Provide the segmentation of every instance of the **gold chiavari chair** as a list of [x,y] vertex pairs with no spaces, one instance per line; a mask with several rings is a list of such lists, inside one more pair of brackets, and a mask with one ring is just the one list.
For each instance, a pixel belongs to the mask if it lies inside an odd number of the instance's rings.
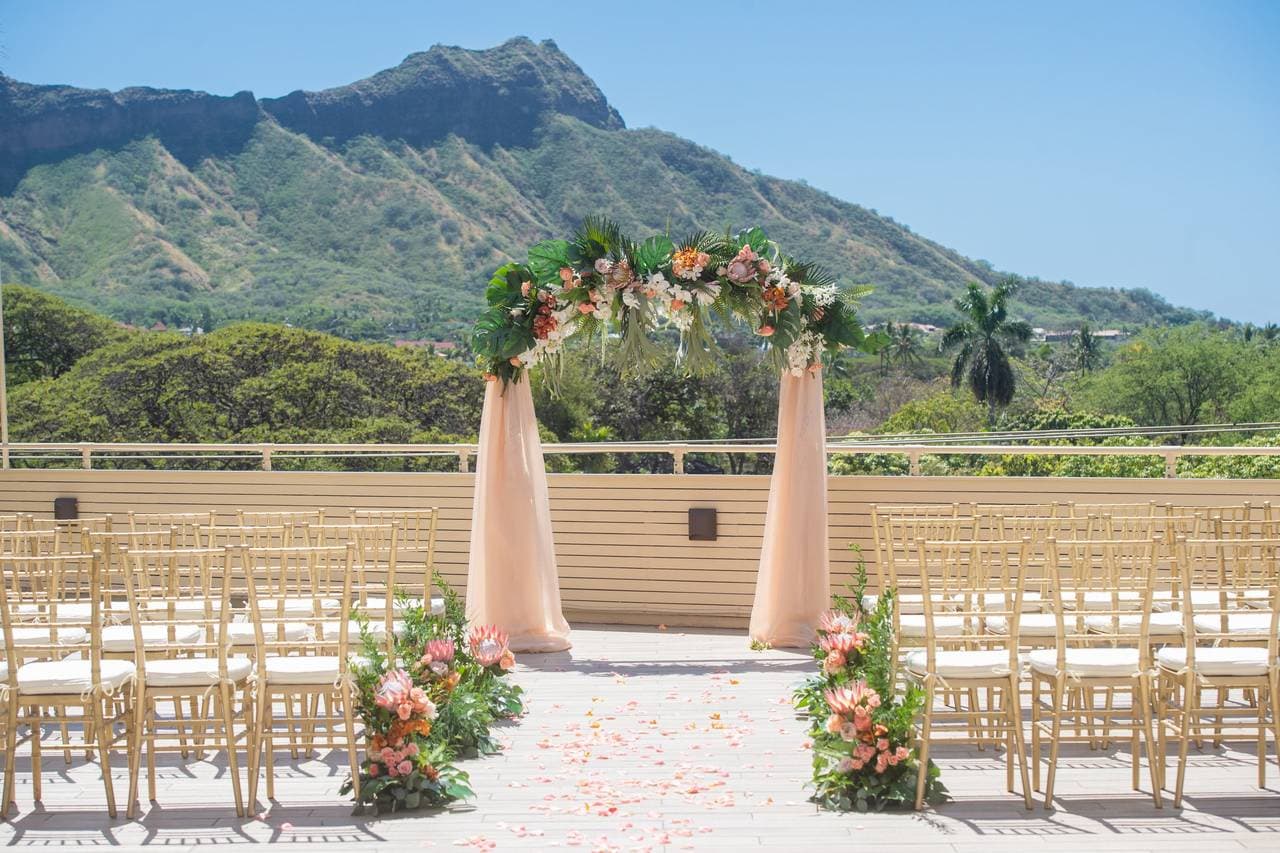
[[[1272,728],[1273,741],[1280,756],[1280,716],[1274,709],[1280,686],[1280,538],[1246,540],[1184,540],[1179,543],[1179,566],[1182,576],[1185,645],[1164,647],[1156,654],[1161,756],[1171,735],[1178,743],[1178,766],[1173,806],[1181,807],[1190,739],[1204,727],[1212,726],[1216,740],[1250,740],[1257,746],[1258,786],[1265,787],[1267,728]],[[1242,612],[1237,605],[1245,592],[1260,589],[1269,590],[1270,612]],[[1200,589],[1217,592],[1217,604],[1208,605],[1194,595]],[[1253,696],[1253,704],[1230,699],[1234,690]]]
[[[157,801],[156,755],[179,752],[185,759],[193,743],[197,754],[225,751],[237,815],[245,816],[237,747],[242,740],[247,752],[250,747],[253,714],[249,680],[254,667],[249,657],[229,655],[228,633],[231,583],[226,567],[227,549],[176,549],[126,552],[125,584],[137,616],[129,626],[136,676],[129,763],[130,782],[127,815],[133,817],[137,800],[142,753],[145,744],[149,800]],[[194,710],[189,719],[176,713],[171,721],[157,716],[157,702],[167,701],[179,710],[186,699]],[[168,575],[172,582],[157,595],[154,590],[155,574]],[[179,562],[193,567],[188,573],[176,572]],[[239,716],[243,727],[237,735],[235,719]]]
[[[1132,786],[1139,791],[1141,743],[1145,738],[1154,804],[1161,808],[1159,760],[1155,753],[1151,716],[1151,654],[1149,628],[1156,563],[1154,542],[1138,540],[1055,541],[1051,544],[1054,602],[1057,629],[1056,648],[1030,651],[1032,749],[1035,785],[1039,789],[1043,738],[1049,741],[1048,773],[1044,790],[1046,807],[1052,807],[1061,744],[1075,742],[1096,745],[1100,728],[1104,744],[1114,729],[1128,730],[1132,752]],[[1109,577],[1111,601],[1105,604],[1097,599],[1097,576]],[[1109,624],[1103,633],[1091,628],[1088,620],[1107,620]],[[1128,706],[1116,706],[1115,694],[1129,695]],[[1063,730],[1066,724],[1074,724],[1075,735]],[[1106,698],[1100,707],[1096,699],[1100,691]]]
[[302,511],[250,511],[238,510],[237,519],[240,526],[249,527],[267,527],[309,525],[320,525],[325,523],[326,512],[322,509]]
[[[934,742],[980,745],[1003,739],[1006,747],[1007,788],[1014,792],[1014,762],[1018,765],[1026,808],[1033,808],[1021,719],[1018,625],[1022,609],[1022,567],[1028,555],[1027,541],[918,542],[918,566],[926,625],[924,647],[906,655],[905,674],[924,690],[924,707],[918,742],[919,770],[915,807],[922,808],[930,748]],[[946,692],[975,694],[984,689],[991,697],[985,710],[972,703],[965,709],[936,702]],[[985,634],[982,622],[994,616],[1007,620],[1008,629],[1004,635]],[[938,633],[939,620],[962,619],[963,629],[957,632]],[[988,606],[987,602],[1002,602],[1001,606]]]
[[[277,734],[275,711],[278,700],[291,709],[293,697],[301,697],[305,716],[299,720],[289,719],[290,740],[297,738],[297,723],[307,751],[317,738],[317,729],[324,727],[329,748],[345,747],[357,787],[359,770],[350,670],[349,619],[338,618],[336,635],[324,631],[335,611],[343,613],[350,602],[356,547],[350,543],[342,547],[268,548],[239,548],[239,558],[248,582],[251,619],[257,633],[255,702],[257,721],[249,765],[249,804],[255,804],[260,772],[265,764],[267,799],[274,799],[274,753]],[[296,645],[278,639],[278,626],[301,619],[311,624],[314,636],[300,651]],[[282,598],[281,590],[308,589],[311,612],[285,608],[288,601],[302,599],[300,594]]]
[[[17,729],[20,722],[31,726],[32,794],[36,803],[42,799],[41,744],[40,727],[48,722],[64,725],[81,721],[96,740],[108,811],[113,818],[117,813],[109,756],[118,739],[129,737],[127,727],[117,736],[114,727],[127,719],[116,714],[117,704],[127,713],[131,708],[134,667],[132,662],[102,658],[99,570],[102,554],[65,555],[18,558],[11,554],[0,555],[0,568],[6,576],[0,587],[0,618],[5,642],[7,691],[6,762],[3,802],[13,803]],[[88,612],[78,619],[78,611],[64,612],[60,596],[68,572],[84,578]],[[81,712],[73,717],[72,708]]]
[[354,523],[369,524],[395,524],[398,528],[395,552],[395,581],[392,586],[393,607],[398,615],[404,606],[393,601],[402,596],[411,606],[422,606],[428,599],[431,603],[431,612],[438,615],[443,613],[443,600],[433,596],[435,568],[435,556],[439,517],[438,509],[434,507],[422,510],[350,510],[351,519]]
[[1168,513],[1168,505],[1152,501],[1125,503],[1097,503],[1069,501],[1066,505],[1066,511],[1071,514],[1080,517],[1092,515],[1103,517],[1113,515],[1132,517],[1145,515],[1152,516]]
[[[871,505],[874,557],[874,580],[877,588],[868,598],[873,600],[889,587],[888,563],[893,555],[893,538],[889,527],[892,521],[907,522],[934,519],[954,519],[962,515],[972,517],[972,512],[967,509],[962,513],[962,507],[960,503],[925,505]],[[908,553],[908,559],[914,559],[914,553]],[[867,607],[868,602],[864,601],[862,606]]]
[[[409,605],[422,602],[398,602],[391,593],[397,580],[398,524],[329,523],[324,525],[309,526],[307,530],[312,547],[336,547],[351,543],[355,548],[352,608],[367,617],[367,629],[373,637],[383,639],[389,653],[396,635],[401,632],[404,623],[395,621],[402,613],[402,607],[397,604]],[[361,642],[361,625],[353,619],[348,629],[354,645]],[[326,633],[332,635],[337,629],[336,621],[325,625]]]
[[286,522],[279,524],[247,525],[216,525],[201,528],[199,547],[208,548],[228,547],[232,548],[247,547],[278,548],[282,547],[305,546],[308,540],[305,530],[305,523]]
[[203,547],[202,529],[217,526],[217,511],[193,513],[137,513],[130,511],[128,515],[129,530],[134,533],[140,533],[158,531],[168,531],[171,538],[171,547]]

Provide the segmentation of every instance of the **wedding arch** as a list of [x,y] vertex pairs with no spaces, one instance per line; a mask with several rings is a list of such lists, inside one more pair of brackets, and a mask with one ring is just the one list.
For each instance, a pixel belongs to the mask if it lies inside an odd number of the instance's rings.
[[624,372],[653,368],[661,353],[650,335],[663,328],[679,332],[678,358],[686,370],[697,371],[715,354],[711,323],[744,324],[754,330],[780,374],[778,439],[750,629],[751,639],[777,646],[808,646],[829,599],[825,429],[821,373],[822,359],[848,347],[868,349],[873,345],[856,317],[856,301],[871,288],[842,289],[824,268],[783,254],[759,227],[732,234],[695,233],[675,241],[665,234],[634,242],[609,220],[591,216],[569,240],[549,240],[531,247],[526,261],[498,268],[486,289],[487,308],[477,321],[471,343],[488,379],[479,438],[468,573],[467,612],[478,624],[502,624],[510,633],[513,650],[550,651],[569,648],[569,627],[562,616],[545,471],[527,372],[543,364],[553,368],[570,338],[598,338],[605,347],[616,337],[617,361]]

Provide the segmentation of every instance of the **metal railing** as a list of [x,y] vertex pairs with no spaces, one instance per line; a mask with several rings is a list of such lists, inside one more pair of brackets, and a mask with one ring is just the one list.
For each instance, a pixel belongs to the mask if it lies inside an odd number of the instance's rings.
[[[468,473],[479,446],[473,443],[442,444],[335,444],[313,443],[278,444],[212,443],[11,443],[0,446],[0,466],[10,468],[13,462],[77,461],[82,469],[93,469],[95,460],[248,460],[265,471],[272,471],[274,459],[456,457],[458,472]],[[907,458],[909,475],[919,475],[923,456],[989,456],[1012,455],[1047,456],[1143,456],[1163,458],[1165,477],[1176,477],[1178,460],[1185,457],[1280,456],[1280,446],[1196,446],[1162,445],[1118,446],[870,443],[862,441],[828,441],[826,453],[860,455],[883,454]],[[776,442],[620,442],[554,443],[543,445],[544,455],[618,454],[654,454],[671,457],[673,473],[685,473],[685,457],[691,454],[771,454],[777,452]]]

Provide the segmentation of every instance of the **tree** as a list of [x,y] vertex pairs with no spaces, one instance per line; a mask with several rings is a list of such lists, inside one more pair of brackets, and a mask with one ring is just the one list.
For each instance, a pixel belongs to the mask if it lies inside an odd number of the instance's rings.
[[1029,341],[1032,333],[1029,323],[1008,319],[1007,301],[1017,286],[1011,281],[1003,281],[988,291],[976,282],[970,282],[964,294],[956,300],[955,307],[966,318],[946,330],[941,343],[942,352],[956,352],[951,372],[951,381],[954,388],[966,383],[977,401],[986,404],[988,425],[994,426],[998,409],[1012,402],[1016,388],[1016,380],[1009,353]]
[[886,355],[886,362],[904,368],[908,368],[919,364],[923,361],[922,350],[919,333],[913,327],[906,323],[895,324],[888,322],[885,330],[888,337],[888,342],[883,351]]
[[1080,328],[1072,335],[1070,346],[1071,360],[1075,369],[1081,373],[1089,373],[1100,365],[1102,358],[1101,342],[1099,337],[1093,334],[1088,322],[1081,324]]
[[1247,382],[1246,370],[1251,367],[1245,358],[1253,349],[1239,338],[1201,323],[1190,326],[1148,329],[1119,351],[1110,367],[1093,375],[1084,386],[1085,405],[1094,410],[1128,415],[1145,426],[1185,426],[1228,417],[1230,405]]
[[55,378],[65,373],[83,356],[109,344],[125,339],[129,335],[125,329],[104,317],[75,307],[56,297],[28,287],[9,285],[3,288],[5,354],[8,384],[13,387],[39,378]]

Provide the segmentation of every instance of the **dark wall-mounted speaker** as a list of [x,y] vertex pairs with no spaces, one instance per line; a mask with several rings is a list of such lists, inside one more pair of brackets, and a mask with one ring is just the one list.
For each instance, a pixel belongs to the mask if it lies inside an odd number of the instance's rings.
[[78,518],[78,499],[75,497],[59,497],[54,499],[54,518],[57,520],[73,520]]
[[712,541],[717,540],[717,510],[713,508],[691,508],[688,512],[688,523],[689,531],[688,536],[689,540]]

